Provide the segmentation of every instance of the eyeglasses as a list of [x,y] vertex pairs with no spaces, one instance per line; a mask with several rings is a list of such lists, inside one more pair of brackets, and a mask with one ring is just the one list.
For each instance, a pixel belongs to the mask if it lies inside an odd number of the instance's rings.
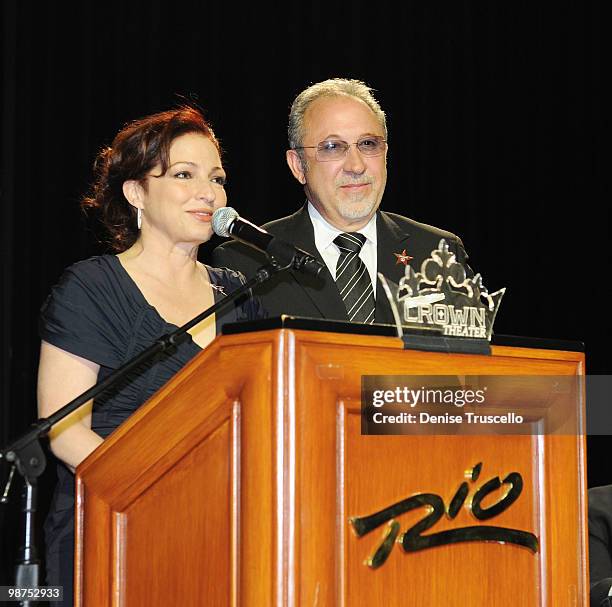
[[377,136],[370,136],[359,139],[356,143],[350,143],[340,140],[328,140],[321,142],[316,146],[305,146],[292,148],[296,150],[301,149],[316,149],[315,156],[316,160],[323,162],[343,159],[346,155],[351,145],[355,145],[362,155],[368,157],[373,157],[382,155],[386,148],[386,141],[383,137]]

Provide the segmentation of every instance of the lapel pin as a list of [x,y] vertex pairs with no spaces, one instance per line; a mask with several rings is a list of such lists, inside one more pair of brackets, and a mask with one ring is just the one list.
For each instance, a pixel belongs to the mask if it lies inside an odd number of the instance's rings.
[[396,257],[396,265],[400,264],[407,265],[409,261],[413,259],[413,257],[408,255],[405,248],[401,253],[393,253]]

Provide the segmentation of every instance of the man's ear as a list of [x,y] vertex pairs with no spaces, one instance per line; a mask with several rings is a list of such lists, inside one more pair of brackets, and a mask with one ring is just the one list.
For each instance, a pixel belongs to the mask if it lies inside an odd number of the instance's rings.
[[302,161],[297,151],[292,149],[288,149],[286,153],[286,157],[287,163],[294,177],[303,185],[307,184],[306,183],[305,173]]
[[142,186],[139,181],[135,180],[128,180],[123,183],[122,188],[123,193],[128,202],[134,207],[142,209],[143,205],[144,191]]

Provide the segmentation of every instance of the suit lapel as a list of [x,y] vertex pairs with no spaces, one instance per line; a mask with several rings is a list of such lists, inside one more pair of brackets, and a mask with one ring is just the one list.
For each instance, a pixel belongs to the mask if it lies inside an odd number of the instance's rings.
[[[346,309],[331,275],[315,244],[313,227],[305,204],[280,230],[269,230],[313,255],[323,264],[324,268],[318,277],[290,271],[296,283],[319,311],[323,318],[348,320]],[[379,211],[377,217],[377,269],[387,278],[397,284],[404,274],[405,264],[398,264],[394,253],[401,253],[405,247],[410,256],[409,233],[402,229],[385,213]],[[376,313],[375,322],[385,324],[394,323],[392,312],[379,280],[377,278],[376,297]]]
[[[282,236],[292,243],[316,257],[325,266],[317,277],[298,272],[291,272],[297,284],[302,288],[304,293],[312,302],[324,318],[343,320],[348,320],[346,309],[333,279],[315,244],[313,227],[307,209],[306,205],[292,216],[292,221],[286,225]],[[282,235],[279,231],[278,236]]]
[[[409,233],[403,230],[389,217],[383,212],[378,212],[377,219],[377,271],[383,274],[388,279],[398,284],[405,272],[405,265],[397,262],[397,258],[394,253],[401,253],[406,248],[406,254],[410,255],[409,244]],[[376,300],[376,313],[375,322],[380,323],[394,324],[392,312],[385,293],[377,277]]]

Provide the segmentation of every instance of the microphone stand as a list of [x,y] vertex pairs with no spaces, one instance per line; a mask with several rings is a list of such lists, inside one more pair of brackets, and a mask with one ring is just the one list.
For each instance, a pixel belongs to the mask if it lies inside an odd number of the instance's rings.
[[[200,322],[223,308],[254,287],[267,281],[276,273],[290,268],[318,273],[318,269],[311,267],[313,258],[304,252],[295,249],[287,265],[280,266],[275,258],[271,258],[270,263],[258,269],[255,276],[228,295],[176,330],[163,336],[146,349],[47,418],[40,418],[32,425],[30,430],[5,447],[0,450],[0,460],[4,458],[11,466],[8,481],[2,496],[0,503],[7,503],[10,486],[16,469],[25,481],[22,510],[25,514],[24,535],[24,544],[21,550],[21,558],[17,563],[15,579],[17,588],[34,588],[38,586],[40,565],[35,544],[35,517],[37,505],[37,479],[45,471],[46,459],[39,441],[54,425],[123,378],[132,370],[160,354],[164,353],[188,339],[187,331]],[[31,601],[23,600],[22,605],[29,606]]]

